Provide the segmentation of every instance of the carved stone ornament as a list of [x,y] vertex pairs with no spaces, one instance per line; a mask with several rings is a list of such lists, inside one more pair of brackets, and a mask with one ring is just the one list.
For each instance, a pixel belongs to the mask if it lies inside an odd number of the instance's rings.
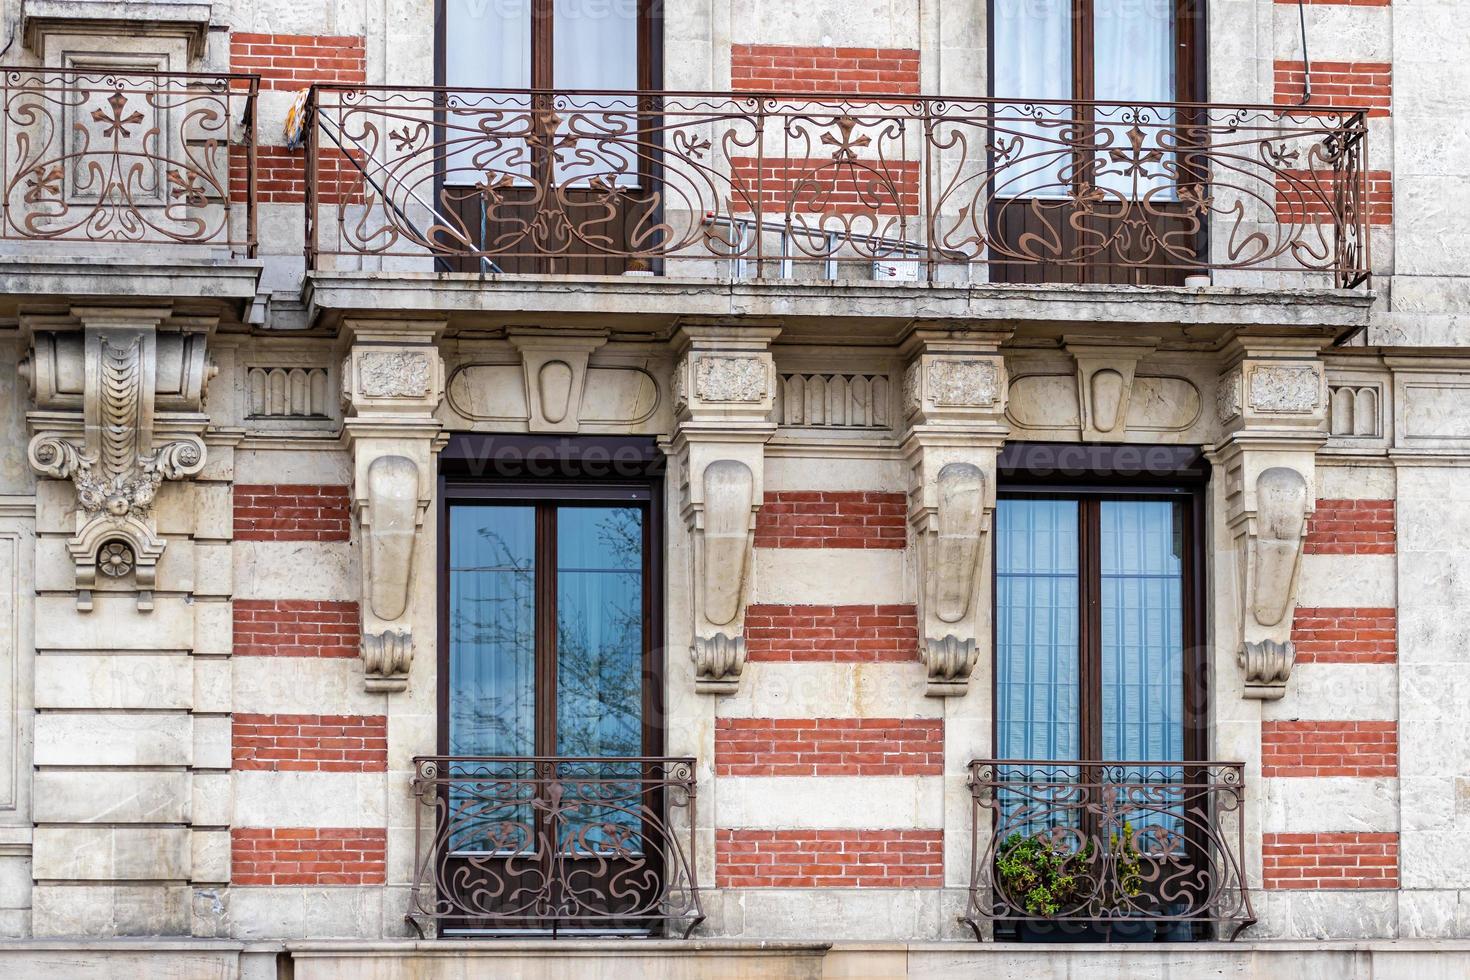
[[1241,375],[1239,370],[1235,370],[1220,377],[1216,389],[1216,413],[1218,421],[1223,424],[1240,415],[1241,411]]
[[741,403],[758,403],[767,397],[769,390],[769,373],[767,360],[763,357],[702,354],[695,361],[694,392],[696,397],[706,402]]
[[368,351],[358,355],[360,395],[371,398],[418,398],[424,396],[430,388],[432,375],[431,353],[425,352],[386,351],[380,352]]
[[[362,525],[364,590],[371,616],[381,624],[397,624],[407,612],[417,530],[421,519],[419,470],[413,459],[399,455],[383,455],[372,460],[367,466],[365,500],[359,510]],[[405,688],[412,652],[411,631],[399,625],[376,632],[364,629],[361,652],[367,668],[369,689],[398,690]]]
[[1249,374],[1249,406],[1256,412],[1275,414],[1300,414],[1313,412],[1321,403],[1321,376],[1315,366],[1302,364],[1290,365],[1268,365],[1256,366]]
[[1246,672],[1246,693],[1250,697],[1281,698],[1294,661],[1294,647],[1289,638],[1290,612],[1294,606],[1310,503],[1310,492],[1305,478],[1293,468],[1278,466],[1263,470],[1257,479],[1254,530],[1247,542],[1246,635],[1239,661]]
[[691,652],[696,668],[697,683],[705,690],[718,691],[736,686],[744,663],[743,615],[745,590],[753,543],[754,474],[746,463],[733,459],[718,459],[705,466],[702,476],[702,507],[697,511],[694,529],[696,631]]
[[979,653],[975,632],[975,615],[983,551],[987,539],[986,476],[982,469],[973,463],[956,461],[941,466],[934,482],[935,509],[918,527],[924,639],[921,651],[926,667],[931,694],[943,696],[963,694]]
[[[97,571],[118,579],[125,577],[124,564],[136,579],[139,609],[150,609],[156,564],[165,544],[155,536],[151,511],[161,484],[199,474],[205,464],[205,445],[197,435],[189,434],[158,444],[154,438],[157,365],[161,347],[175,359],[168,373],[175,377],[194,375],[186,389],[170,393],[179,408],[199,409],[208,375],[202,344],[181,343],[176,335],[168,345],[160,345],[155,334],[156,322],[140,316],[138,325],[85,327],[83,344],[58,342],[55,335],[38,334],[33,342],[34,365],[27,369],[38,404],[64,409],[35,415],[58,428],[36,432],[27,448],[30,466],[41,475],[74,483],[77,505],[77,533],[67,545],[76,565],[78,609],[90,610]],[[55,364],[67,352],[81,356],[82,365]],[[79,393],[58,380],[79,375],[83,380]],[[79,420],[64,411],[79,402],[82,410]],[[117,560],[125,553],[132,557],[126,563]]]
[[993,405],[998,397],[998,379],[996,367],[991,360],[936,360],[930,364],[928,371],[928,397],[938,407],[984,407]]

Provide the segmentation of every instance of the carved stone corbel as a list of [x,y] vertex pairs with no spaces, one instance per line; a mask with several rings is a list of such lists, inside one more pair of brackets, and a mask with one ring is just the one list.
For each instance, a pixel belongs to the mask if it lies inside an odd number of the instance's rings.
[[37,409],[28,415],[34,434],[27,451],[30,465],[41,476],[72,481],[76,494],[76,533],[67,546],[76,568],[77,608],[90,611],[98,574],[115,579],[133,577],[139,610],[152,609],[157,564],[166,544],[157,535],[151,511],[162,482],[186,479],[200,472],[205,464],[203,400],[213,369],[206,357],[207,333],[214,321],[195,318],[171,319],[168,310],[115,309],[78,309],[62,321],[31,321],[31,351],[18,372],[27,380]]
[[531,432],[576,432],[579,427],[589,356],[607,342],[607,330],[575,330],[535,331],[510,329],[507,339],[521,356],[528,411],[527,429]]
[[763,499],[764,447],[777,426],[770,420],[776,388],[775,365],[768,347],[779,327],[683,323],[681,327],[682,355],[674,368],[674,398],[677,423],[672,452],[680,464],[682,513],[690,535],[692,558],[692,631],[690,653],[695,669],[696,691],[722,695],[736,691],[745,663],[744,619],[752,585],[754,520]]
[[1311,499],[1307,480],[1294,469],[1278,465],[1262,471],[1256,481],[1256,512],[1247,519],[1245,575],[1245,630],[1238,662],[1245,673],[1245,696],[1272,700],[1283,696],[1294,662],[1295,650],[1290,638],[1290,611],[1294,608]]
[[416,642],[415,615],[425,602],[415,602],[416,575],[426,560],[419,552],[428,547],[422,526],[432,498],[433,453],[440,427],[433,414],[443,394],[444,368],[433,342],[440,325],[377,324],[367,320],[348,322],[356,341],[343,366],[343,400],[349,411],[343,427],[353,454],[353,502],[361,533],[362,553],[361,652],[367,690],[392,692],[406,689]]
[[1226,433],[1212,454],[1224,489],[1226,521],[1235,542],[1239,625],[1236,661],[1242,673],[1244,697],[1275,700],[1284,696],[1296,660],[1290,630],[1298,596],[1308,519],[1314,507],[1315,452],[1327,441],[1325,370],[1315,353],[1325,341],[1309,337],[1273,335],[1267,331],[1243,327],[1219,381],[1216,400],[1218,420]]
[[904,446],[910,474],[909,514],[916,559],[920,655],[925,667],[930,696],[964,696],[979,659],[988,648],[989,611],[984,596],[988,540],[995,503],[995,462],[1005,437],[1006,369],[997,347],[1007,334],[997,331],[957,331],[924,326],[916,328],[907,346],[912,358],[905,376],[908,425]]

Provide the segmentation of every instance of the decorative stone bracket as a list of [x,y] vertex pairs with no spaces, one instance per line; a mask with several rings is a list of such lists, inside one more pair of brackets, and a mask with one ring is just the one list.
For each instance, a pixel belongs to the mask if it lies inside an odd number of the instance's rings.
[[769,344],[779,331],[778,327],[683,323],[680,328],[685,349],[675,368],[673,388],[678,425],[672,446],[681,474],[682,513],[689,531],[692,551],[692,655],[698,692],[724,695],[737,689],[745,661],[744,619],[753,579],[754,520],[763,499],[764,446],[777,427],[771,420],[777,379]]
[[1236,658],[1243,675],[1243,695],[1251,699],[1283,698],[1296,659],[1290,631],[1297,601],[1307,525],[1314,504],[1315,452],[1326,442],[1326,371],[1315,355],[1321,339],[1255,335],[1246,327],[1217,386],[1217,419],[1227,431],[1212,456],[1222,473],[1227,525],[1235,542],[1240,622]]
[[1126,437],[1129,408],[1138,363],[1157,347],[1157,338],[1082,338],[1066,337],[1065,349],[1075,358],[1081,437],[1084,442],[1123,442]]
[[59,323],[38,318],[24,325],[31,331],[31,353],[19,367],[37,407],[28,417],[34,434],[27,451],[31,467],[42,476],[72,481],[76,491],[76,535],[67,544],[76,569],[77,609],[90,611],[98,574],[115,580],[133,576],[139,610],[151,610],[157,564],[165,548],[152,517],[152,507],[163,481],[187,479],[203,470],[206,452],[202,436],[207,420],[202,413],[207,384],[216,370],[206,357],[207,337],[215,322],[202,318],[171,318],[168,310],[124,309],[78,309]]
[[415,646],[414,616],[426,603],[416,601],[416,574],[427,562],[420,552],[430,546],[421,528],[432,498],[433,456],[440,426],[433,416],[444,391],[444,367],[433,341],[442,325],[348,321],[356,342],[343,364],[343,401],[349,412],[343,427],[353,454],[353,502],[361,533],[362,551],[361,654],[365,668],[365,687],[371,691],[401,691],[406,688]]
[[1238,658],[1245,675],[1245,696],[1270,700],[1282,697],[1294,665],[1295,651],[1290,638],[1291,614],[1295,606],[1308,515],[1311,509],[1311,495],[1306,479],[1293,468],[1276,466],[1263,470],[1255,481],[1255,510],[1244,515],[1243,608],[1243,639]]
[[912,358],[905,375],[905,403],[909,424],[903,447],[909,468],[909,517],[916,557],[920,658],[924,661],[930,696],[963,696],[989,637],[988,605],[983,598],[988,541],[994,511],[996,459],[1005,438],[1006,368],[997,347],[1006,335],[999,331],[959,331],[923,326],[916,329],[907,346]]

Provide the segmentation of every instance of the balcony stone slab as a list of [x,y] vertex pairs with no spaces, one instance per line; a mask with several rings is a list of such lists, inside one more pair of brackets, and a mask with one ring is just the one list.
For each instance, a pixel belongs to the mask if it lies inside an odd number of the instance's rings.
[[33,310],[53,302],[60,308],[96,301],[119,302],[170,299],[178,311],[230,311],[238,318],[246,318],[257,290],[263,264],[258,260],[222,257],[196,258],[162,256],[160,250],[146,244],[64,256],[32,243],[10,242],[8,246],[24,248],[28,254],[0,254],[0,281],[6,284],[0,296],[0,316],[15,315],[18,309]]

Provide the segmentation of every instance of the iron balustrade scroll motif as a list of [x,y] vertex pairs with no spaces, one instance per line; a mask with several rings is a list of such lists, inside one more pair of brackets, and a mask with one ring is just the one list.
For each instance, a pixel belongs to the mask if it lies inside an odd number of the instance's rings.
[[692,836],[695,819],[695,767],[693,758],[440,757],[416,757],[412,791],[417,800],[415,878],[408,920],[423,936],[435,927],[441,935],[513,933],[574,934],[600,933],[689,935],[704,918]]
[[982,939],[984,926],[1024,924],[1062,930],[1084,927],[1135,931],[1140,923],[1192,930],[1194,925],[1212,925],[1231,940],[1256,921],[1246,880],[1243,765],[1239,763],[1122,762],[978,760],[971,763],[973,865],[965,923]]
[[[691,275],[862,277],[955,281],[1024,279],[1027,268],[1080,277],[1100,269],[1121,270],[1113,282],[1243,271],[1316,275],[1326,285],[1349,288],[1367,282],[1369,209],[1363,112],[1311,107],[1156,104],[660,92],[596,92],[318,86],[313,93],[308,153],[308,260],[313,267],[361,268],[361,257],[418,256],[432,268],[496,274],[518,259],[539,258],[548,271],[577,271],[577,262],[622,262],[623,268]],[[330,256],[356,256],[358,264],[327,261]]]
[[0,238],[37,242],[80,242],[228,247],[235,254],[253,254],[255,239],[255,160],[254,113],[258,79],[249,75],[121,72],[17,68],[0,69],[0,178],[4,185]]

